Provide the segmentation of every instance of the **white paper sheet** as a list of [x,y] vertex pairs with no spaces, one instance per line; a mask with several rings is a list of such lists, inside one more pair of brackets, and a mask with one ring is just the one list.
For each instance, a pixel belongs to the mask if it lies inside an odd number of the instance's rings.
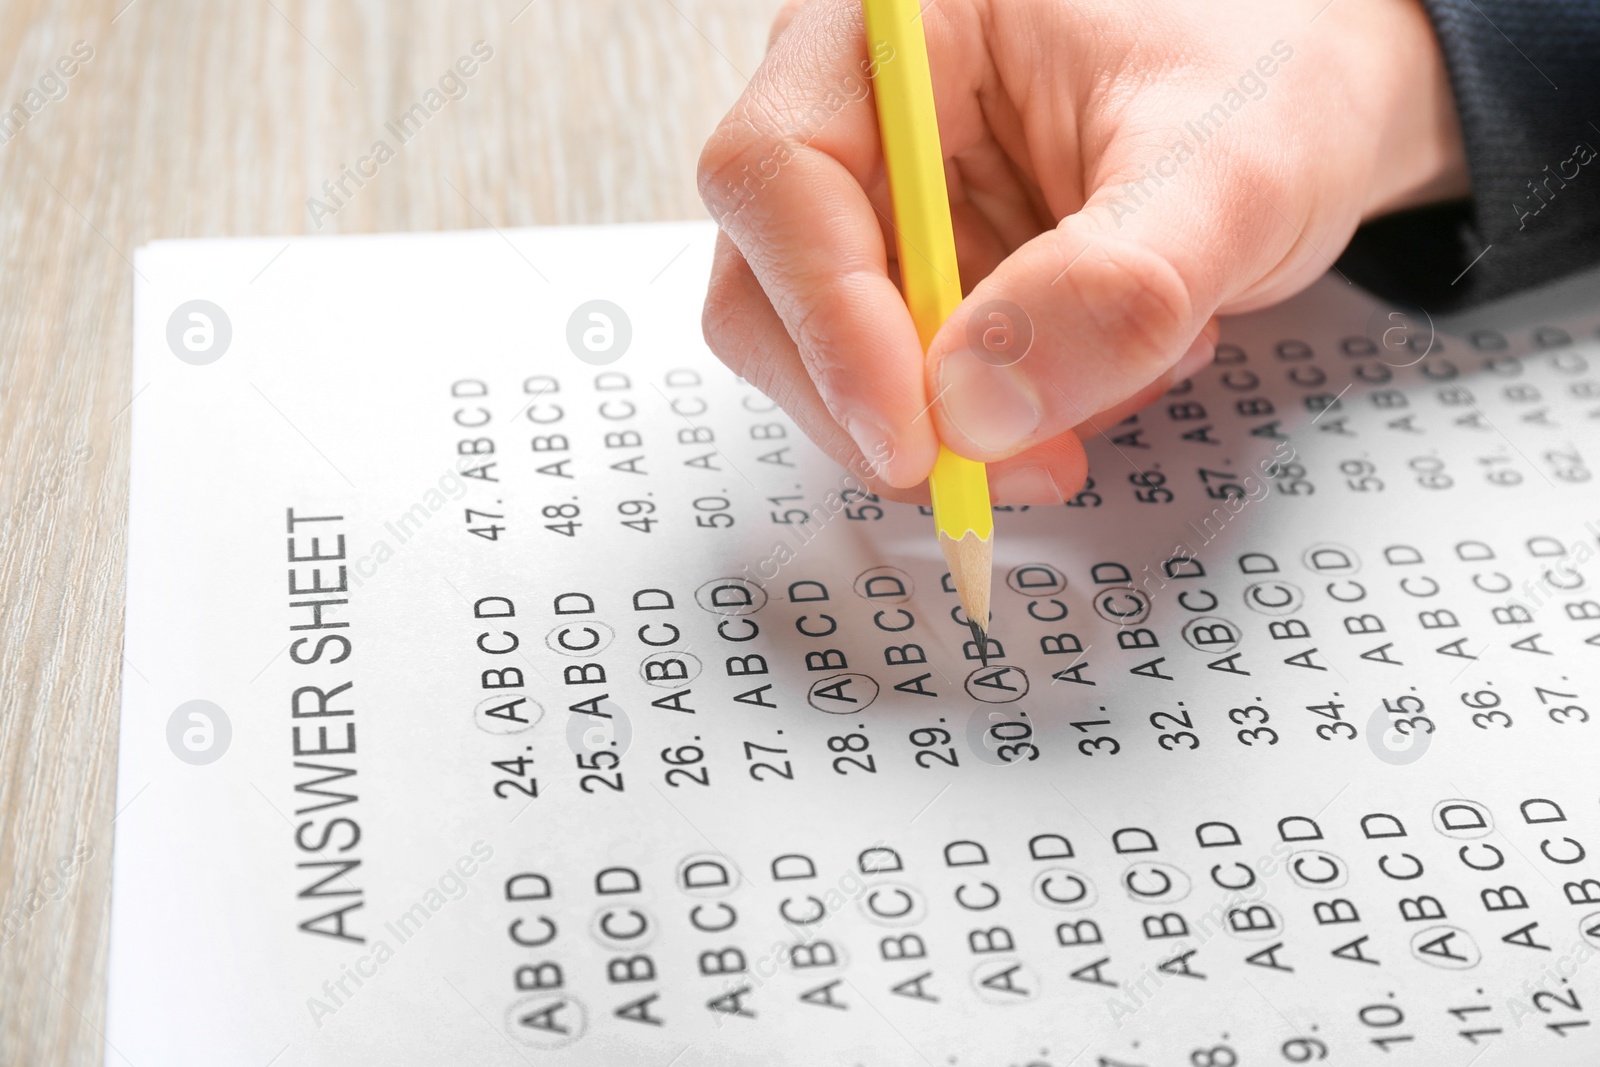
[[704,224],[382,237],[156,243],[139,254],[126,656],[114,876],[107,1061],[137,1064],[930,1064],[1593,1063],[1600,1058],[1600,858],[1597,435],[1600,314],[1420,336],[1412,352],[1380,345],[1401,321],[1334,276],[1282,309],[1228,323],[1217,367],[1090,445],[1093,485],[1066,507],[999,512],[993,662],[979,664],[924,513],[873,499],[704,349],[698,320],[713,236]]

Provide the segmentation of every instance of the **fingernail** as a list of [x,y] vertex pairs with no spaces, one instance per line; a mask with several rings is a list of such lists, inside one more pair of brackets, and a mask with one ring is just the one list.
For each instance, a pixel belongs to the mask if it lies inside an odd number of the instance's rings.
[[1170,381],[1174,384],[1184,381],[1211,364],[1215,356],[1215,346],[1202,334],[1193,342],[1170,372]]
[[974,445],[988,452],[1010,452],[1030,437],[1042,422],[1042,410],[1031,386],[1014,367],[992,366],[967,349],[961,349],[947,357],[940,366],[941,401],[945,418]]
[[999,504],[1063,504],[1064,499],[1055,481],[1047,469],[1037,466],[1028,466],[1004,472],[997,476],[992,487],[992,493]]
[[850,416],[844,420],[844,427],[863,455],[869,476],[877,477],[882,476],[894,454],[888,431],[871,416]]

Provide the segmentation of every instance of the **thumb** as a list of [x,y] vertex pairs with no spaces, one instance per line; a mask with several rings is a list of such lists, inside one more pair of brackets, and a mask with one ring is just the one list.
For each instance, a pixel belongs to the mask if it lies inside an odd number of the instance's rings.
[[1139,396],[1151,396],[1210,361],[1216,332],[1206,326],[1221,302],[1267,272],[1284,253],[1242,218],[1237,199],[1221,192],[1214,175],[1196,175],[1199,186],[1171,183],[1140,202],[1129,202],[1120,183],[1101,187],[1081,210],[1017,249],[971,291],[930,345],[926,382],[940,439],[959,454],[990,462],[1017,454],[1091,419],[1096,413],[1126,407]]

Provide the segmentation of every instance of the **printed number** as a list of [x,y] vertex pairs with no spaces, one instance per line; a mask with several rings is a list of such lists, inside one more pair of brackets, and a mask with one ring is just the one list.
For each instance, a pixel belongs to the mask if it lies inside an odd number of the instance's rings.
[[1239,476],[1233,472],[1217,471],[1199,468],[1198,475],[1209,498],[1224,500],[1232,498],[1243,498],[1246,494],[1245,489],[1237,480]]
[[1513,461],[1506,455],[1482,457],[1477,462],[1485,468],[1485,478],[1490,484],[1502,487],[1510,487],[1518,485],[1523,481],[1523,474],[1510,465]]
[[1550,698],[1572,699],[1576,697],[1576,693],[1564,693],[1535,686],[1535,692],[1542,705],[1547,706],[1549,717],[1554,721],[1559,723],[1571,720],[1575,715],[1579,723],[1588,722],[1589,714],[1583,707],[1576,704],[1558,707],[1548,707],[1552,702]]
[[1576,989],[1567,989],[1566,996],[1542,989],[1531,995],[1531,1002],[1535,1008],[1542,1013],[1549,1013],[1553,1010],[1547,1003],[1552,1001],[1561,1005],[1571,1011],[1581,1011],[1581,1006]]
[[[508,786],[520,793],[534,799],[538,795],[536,779],[529,777],[526,783],[512,779],[499,779],[493,785],[493,793],[502,800],[511,798],[501,790],[503,786]],[[534,762],[531,758],[519,756],[512,760],[498,761],[490,761],[492,766],[503,772],[520,778],[527,774],[527,767]]]
[[535,779],[530,779],[525,783],[510,779],[502,779],[495,782],[493,790],[496,796],[502,799],[510,799],[507,795],[501,791],[501,787],[509,786],[531,798],[537,798],[537,783]]
[[1493,724],[1508,729],[1514,722],[1509,714],[1500,710],[1495,710],[1501,702],[1500,694],[1486,689],[1475,692],[1462,692],[1460,699],[1468,708],[1480,709],[1478,714],[1474,714],[1471,718],[1473,725],[1486,730]]
[[1220,1044],[1207,1049],[1203,1048],[1193,1050],[1190,1055],[1189,1060],[1192,1067],[1236,1067],[1238,1060],[1237,1053],[1229,1046]]
[[1393,718],[1391,724],[1397,733],[1408,735],[1417,729],[1425,727],[1422,732],[1430,734],[1434,732],[1434,724],[1430,718],[1415,713],[1424,711],[1424,702],[1418,697],[1408,694],[1397,698],[1392,702],[1387,699],[1382,700],[1384,707]]
[[[1359,734],[1354,725],[1343,720],[1340,713],[1344,705],[1330,699],[1324,704],[1305,706],[1306,710],[1334,721],[1317,725],[1315,732],[1320,739],[1329,740],[1341,737],[1347,740],[1354,740]],[[1348,731],[1347,735],[1342,731]]]
[[1339,464],[1340,472],[1346,475],[1347,486],[1354,492],[1369,492],[1382,491],[1385,483],[1376,476],[1376,466],[1365,459],[1352,459],[1343,461]]
[[546,505],[540,509],[544,518],[563,521],[546,523],[544,528],[565,536],[574,537],[576,528],[583,524],[574,520],[582,512],[576,503],[566,503],[557,505]]
[[649,517],[656,511],[655,502],[648,500],[625,500],[618,503],[617,512],[624,517],[620,522],[623,526],[645,533],[650,533],[653,525],[660,520]]
[[[763,768],[784,779],[793,780],[793,770],[790,761],[784,760],[781,769],[774,764],[763,762],[754,762],[748,767],[748,772],[753,779],[759,782],[768,781],[757,772]],[[788,749],[763,746],[748,742],[743,742],[746,761],[754,760],[756,751],[778,754],[786,754]]]
[[[1102,748],[1108,747],[1107,755],[1117,755],[1120,751],[1120,744],[1116,739],[1109,736],[1097,736],[1081,740],[1078,744],[1078,749],[1084,756],[1091,756]],[[1081,733],[1089,733],[1091,727],[1105,726],[1110,725],[1111,720],[1091,720],[1069,721],[1070,725],[1077,729]]]
[[1326,1059],[1328,1052],[1327,1046],[1319,1039],[1298,1037],[1285,1041],[1281,1048],[1281,1053],[1286,1060],[1293,1063],[1303,1063]]
[[684,745],[676,748],[668,747],[661,750],[661,759],[672,767],[664,774],[664,780],[669,786],[678,787],[681,783],[679,777],[705,787],[709,785],[709,767],[692,767],[704,760],[704,750],[695,745]]
[[[1279,738],[1276,731],[1264,725],[1237,731],[1237,740],[1248,747],[1256,744],[1258,740],[1268,745],[1277,745]],[[1238,726],[1254,721],[1264,724],[1269,720],[1269,715],[1264,708],[1257,705],[1250,705],[1243,708],[1230,709],[1228,718]]]
[[702,513],[695,516],[697,526],[707,528],[727,528],[733,526],[736,518],[727,512],[731,505],[727,498],[716,496],[708,496],[694,499],[692,505],[695,510]]
[[1027,740],[1033,733],[1032,727],[1026,722],[1016,720],[996,723],[988,728],[987,733],[997,744],[995,751],[997,756],[1004,762],[1009,764],[1020,760],[1033,761],[1039,758],[1040,750],[1033,744]]
[[803,496],[796,494],[768,497],[768,502],[774,507],[768,512],[773,523],[781,525],[806,525],[810,523],[812,516],[810,512],[800,507],[783,507],[786,503],[803,501]]
[[1170,720],[1174,725],[1185,729],[1159,733],[1158,742],[1164,750],[1174,751],[1181,740],[1187,743],[1183,746],[1190,750],[1197,749],[1201,743],[1196,733],[1190,732],[1194,726],[1186,709],[1175,713],[1165,712],[1153,713],[1149,718],[1151,725],[1159,731],[1164,729],[1162,719]]
[[503,531],[505,527],[494,523],[484,526],[473,527],[474,515],[480,516],[484,519],[499,519],[505,516],[469,508],[465,512],[465,521],[468,525],[468,532],[492,541],[498,540],[499,533]]
[[1265,473],[1276,481],[1278,491],[1286,495],[1313,495],[1315,491],[1314,485],[1306,479],[1306,468],[1299,463],[1274,461],[1265,468]]
[[[875,521],[883,518],[885,511],[880,505],[880,498],[857,487],[848,487],[841,492],[841,498],[845,504],[844,513],[847,520],[860,521]],[[856,501],[867,502],[851,506]]]
[[[620,757],[615,753],[602,751],[594,753],[586,762],[584,754],[576,754],[576,765],[581,769],[600,771],[615,769],[620,764]],[[622,773],[617,771],[614,781],[600,773],[584,775],[580,779],[580,788],[585,792],[590,793],[595,792],[590,782],[596,782],[614,791],[623,792],[624,788]]]
[[[1358,1012],[1358,1018],[1366,1027],[1378,1029],[1387,1029],[1401,1024],[1405,1018],[1404,1011],[1394,1004],[1378,1003],[1363,1007]],[[1401,1034],[1370,1038],[1371,1043],[1388,1053],[1389,1045],[1409,1042],[1415,1039],[1414,1035]]]
[[681,784],[674,776],[681,776],[702,786],[709,786],[709,768],[703,767],[691,769],[678,767],[668,770],[664,776],[666,784],[673,787],[677,787]]
[[1564,481],[1576,483],[1586,482],[1593,476],[1586,466],[1580,453],[1573,451],[1550,450],[1543,453],[1544,460],[1552,466],[1555,477]]
[[[830,736],[827,740],[828,749],[837,753],[863,753],[871,744],[864,733],[851,734]],[[850,773],[841,764],[851,765],[869,773],[876,773],[875,758],[870,755],[864,755],[865,763],[850,755],[841,755],[834,758],[832,765],[835,772],[842,775]]]
[[1138,501],[1146,503],[1170,503],[1175,499],[1172,491],[1164,487],[1165,475],[1158,471],[1140,471],[1129,476],[1129,482],[1137,487],[1134,494]]
[[1551,450],[1544,454],[1544,462],[1550,465],[1556,477],[1565,482],[1585,482],[1595,475],[1589,475],[1589,467],[1584,466],[1584,458],[1576,451]]
[[1434,455],[1416,457],[1408,461],[1408,465],[1416,474],[1417,483],[1423,488],[1436,490],[1449,489],[1453,484],[1453,478],[1444,471],[1444,462]]
[[936,746],[948,746],[951,738],[949,731],[935,727],[925,727],[912,730],[908,736],[911,743],[921,749],[914,756],[915,763],[920,767],[927,769],[932,767],[932,762],[924,762],[924,757],[952,767],[958,766],[957,754],[953,747],[946,747],[942,754]]
[[1102,498],[1098,493],[1094,492],[1095,484],[1093,477],[1087,477],[1083,487],[1071,500],[1066,501],[1066,506],[1073,507],[1095,508],[1102,505]]

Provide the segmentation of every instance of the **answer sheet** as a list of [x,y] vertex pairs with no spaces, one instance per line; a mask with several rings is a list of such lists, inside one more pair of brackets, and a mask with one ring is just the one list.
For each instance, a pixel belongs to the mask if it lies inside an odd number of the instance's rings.
[[699,317],[715,231],[707,223],[321,239],[158,242],[138,254],[127,626],[113,888],[107,1062],[137,1064],[885,1065],[1588,1064],[1600,1061],[1599,659],[1600,437],[1600,306],[1581,316],[1445,329],[1383,306],[1334,275],[1276,311],[1228,321],[1215,366],[1089,444],[1092,481],[1062,507],[998,509],[991,659],[981,663],[923,509],[879,500],[705,350]]

